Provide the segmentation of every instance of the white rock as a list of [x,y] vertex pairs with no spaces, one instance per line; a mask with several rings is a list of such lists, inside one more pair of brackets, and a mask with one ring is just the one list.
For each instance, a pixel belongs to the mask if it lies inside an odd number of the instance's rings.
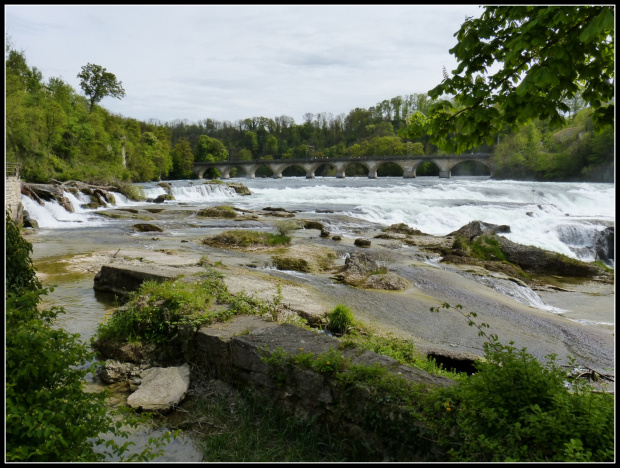
[[142,382],[139,389],[128,397],[127,403],[133,408],[140,408],[145,411],[166,411],[183,400],[188,390],[190,379],[190,371],[188,363],[183,365],[184,366],[163,368],[157,367],[148,369],[142,373]]

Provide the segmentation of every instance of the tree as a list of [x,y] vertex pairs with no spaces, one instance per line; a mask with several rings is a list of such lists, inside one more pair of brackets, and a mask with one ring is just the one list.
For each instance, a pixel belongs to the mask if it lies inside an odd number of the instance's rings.
[[95,104],[101,101],[104,97],[109,96],[121,99],[125,96],[125,91],[122,87],[122,82],[118,81],[115,75],[109,72],[104,68],[99,65],[89,63],[82,67],[82,71],[76,76],[81,79],[80,85],[90,102],[89,112],[91,112]]
[[194,149],[195,161],[215,162],[226,161],[228,153],[222,142],[215,138],[212,138],[206,135],[201,135]]
[[192,178],[193,172],[194,155],[189,142],[187,138],[181,138],[176,144],[171,154],[172,156],[172,161],[173,165],[172,174],[175,178]]
[[[571,111],[565,101],[572,99],[582,88],[581,97],[594,111],[593,119],[599,129],[613,122],[615,106],[610,102],[614,97],[614,6],[504,6],[487,7],[479,19],[468,18],[456,34],[459,43],[449,51],[460,61],[451,76],[444,72],[444,81],[428,93],[431,98],[454,95],[454,101],[443,99],[436,102],[426,116],[416,113],[401,134],[413,139],[428,133],[432,142],[447,151],[461,152],[491,141],[504,125],[521,125],[533,119],[549,120],[552,125],[559,126],[564,122],[563,114]],[[489,69],[498,63],[500,70],[489,75]]]

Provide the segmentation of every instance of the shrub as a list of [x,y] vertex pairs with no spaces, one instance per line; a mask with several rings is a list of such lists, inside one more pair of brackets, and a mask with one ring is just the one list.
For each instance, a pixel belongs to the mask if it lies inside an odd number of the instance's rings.
[[[106,442],[111,452],[95,453],[94,447],[104,442],[100,434],[108,433],[126,438],[128,433],[120,428],[124,425],[136,427],[138,420],[114,419],[118,412],[107,412],[105,392],[86,392],[84,388],[86,373],[94,373],[93,355],[78,337],[54,326],[54,319],[65,310],[54,307],[49,310],[39,310],[41,299],[48,291],[37,281],[30,255],[33,247],[20,236],[18,227],[6,216],[7,260],[5,356],[6,368],[6,411],[5,440],[6,460],[10,462],[58,462],[103,461],[108,454],[121,455],[127,448],[128,442],[120,446],[112,440]],[[143,461],[157,457],[150,443],[142,452],[132,458]]]
[[349,307],[339,304],[328,314],[328,327],[335,332],[345,334],[349,328],[353,325],[353,314]]
[[276,222],[275,225],[277,233],[281,236],[288,236],[292,231],[296,230],[301,229],[302,225],[299,221],[295,220],[286,219],[282,220]]
[[484,330],[489,325],[473,323],[474,313],[464,314],[471,326],[476,326],[481,336],[485,337],[485,361],[477,363],[477,372],[455,386],[435,392],[434,411],[428,414],[428,422],[434,426],[453,461],[614,461],[614,399],[612,394],[595,393],[588,383],[581,379],[573,380],[566,370],[557,364],[555,355],[548,356],[546,364],[541,364],[523,348],[519,350],[512,343],[503,346],[494,335],[487,335]]
[[214,317],[207,312],[214,297],[214,291],[207,282],[192,284],[181,281],[177,282],[166,282],[146,281],[141,286],[139,290],[131,295],[126,307],[116,310],[110,317],[98,326],[97,335],[98,339],[129,340],[144,340],[152,342],[162,342],[170,340],[179,330],[179,325],[186,324],[196,327],[200,324],[213,322]]

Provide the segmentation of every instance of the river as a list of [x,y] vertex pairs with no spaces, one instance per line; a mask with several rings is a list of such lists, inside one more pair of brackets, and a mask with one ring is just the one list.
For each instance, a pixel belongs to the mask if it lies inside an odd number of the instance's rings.
[[[311,179],[286,177],[281,179],[230,179],[248,186],[252,196],[241,196],[225,185],[205,185],[203,180],[168,181],[175,199],[162,205],[128,200],[120,194],[115,194],[117,208],[174,207],[186,211],[184,218],[159,219],[158,223],[170,239],[208,234],[210,224],[194,216],[198,208],[225,204],[248,210],[260,210],[266,207],[277,207],[299,212],[298,216],[319,218],[331,233],[354,239],[370,227],[377,229],[401,222],[432,235],[447,235],[473,220],[510,226],[510,233],[503,234],[514,242],[540,247],[586,261],[595,260],[594,242],[599,231],[615,224],[615,190],[613,184],[595,183],[554,183],[493,180],[487,177],[457,177],[442,179],[434,177],[369,179],[360,177],[340,179],[330,177]],[[70,213],[51,201],[41,206],[22,196],[23,206],[39,224],[39,229],[26,235],[33,246],[33,259],[45,285],[58,285],[46,299],[46,305],[62,305],[67,312],[57,324],[89,341],[97,325],[114,305],[110,299],[96,294],[92,288],[93,273],[75,273],[66,269],[67,260],[73,256],[101,250],[134,245],[149,249],[156,248],[147,236],[133,234],[127,227],[136,220],[106,218],[95,214],[100,210],[83,209],[80,205],[90,202],[89,197],[68,195],[76,212]],[[613,287],[594,284],[575,284],[569,294],[536,293],[513,286],[503,286],[497,282],[491,286],[508,297],[550,314],[561,315],[572,321],[610,333],[615,331]],[[178,453],[172,447],[165,461],[194,461],[197,453],[184,445]],[[167,192],[154,183],[138,184],[150,199]]]

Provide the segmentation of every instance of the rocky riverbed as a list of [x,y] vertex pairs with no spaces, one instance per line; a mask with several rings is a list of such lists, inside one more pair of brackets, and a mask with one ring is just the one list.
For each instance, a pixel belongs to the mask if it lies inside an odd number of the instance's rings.
[[[531,291],[523,281],[501,271],[491,271],[480,265],[440,263],[439,251],[449,248],[454,242],[454,237],[427,236],[422,233],[390,232],[371,226],[359,231],[359,238],[331,237],[317,219],[300,219],[294,214],[275,209],[252,212],[238,212],[234,218],[209,218],[209,229],[187,229],[195,212],[190,206],[161,206],[156,210],[109,209],[107,215],[128,220],[112,248],[98,249],[63,258],[67,269],[94,275],[106,264],[193,269],[201,262],[207,261],[224,274],[226,283],[232,292],[244,291],[269,299],[273,298],[279,284],[290,310],[311,321],[323,316],[337,304],[345,304],[352,308],[357,320],[383,333],[412,340],[423,350],[435,349],[483,355],[483,344],[475,329],[454,309],[432,314],[429,309],[445,303],[462,305],[465,312],[476,311],[479,320],[489,324],[491,332],[497,334],[503,342],[512,341],[542,360],[548,354],[556,354],[562,362],[574,355],[580,364],[608,373],[614,371],[614,326],[586,326],[549,311],[533,307],[505,294],[499,286],[514,284]],[[233,229],[274,231],[284,217],[299,221],[304,228],[291,231],[291,246],[268,249],[241,249],[203,242],[218,233]],[[348,259],[361,254],[371,257],[400,286],[392,288],[385,285],[364,285],[346,280],[343,276]],[[597,291],[600,306],[613,307],[613,282],[608,278],[578,279],[583,295],[587,295],[588,285]],[[531,287],[545,290],[547,295],[575,294],[575,288],[556,274],[551,285],[541,281],[530,282]],[[303,259],[324,265],[300,271],[276,269],[276,258]],[[134,224],[143,224],[147,214],[151,225],[165,227],[162,231],[138,232]],[[361,246],[357,239],[369,240],[369,245]]]

